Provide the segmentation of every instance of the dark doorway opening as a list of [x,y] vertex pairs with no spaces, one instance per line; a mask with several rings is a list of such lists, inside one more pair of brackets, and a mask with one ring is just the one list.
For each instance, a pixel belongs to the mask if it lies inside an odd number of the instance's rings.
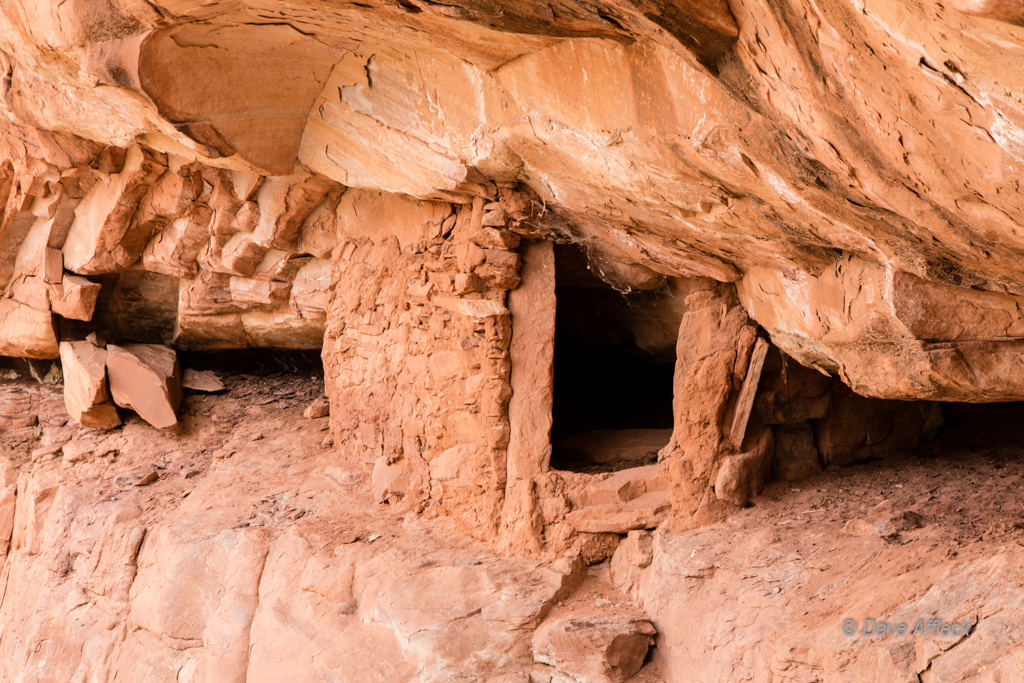
[[658,451],[669,441],[673,424],[672,402],[676,336],[681,314],[669,290],[623,294],[611,288],[587,269],[585,256],[576,246],[556,246],[556,325],[554,360],[552,469],[595,472],[616,470],[655,463]]

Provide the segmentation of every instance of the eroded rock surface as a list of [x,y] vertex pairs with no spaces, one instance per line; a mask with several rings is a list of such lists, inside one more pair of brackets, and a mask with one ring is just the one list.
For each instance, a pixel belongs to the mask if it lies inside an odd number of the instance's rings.
[[[32,447],[0,457],[0,572],[5,588],[0,604],[0,647],[5,663],[0,680],[140,679],[171,682],[308,681],[331,678],[386,682],[470,680],[527,682],[534,663],[532,637],[552,612],[590,580],[579,560],[548,561],[505,557],[458,532],[447,516],[396,515],[389,506],[375,506],[357,462],[318,445],[324,422],[301,417],[319,382],[283,372],[225,373],[225,394],[188,394],[178,434],[158,429],[131,415],[119,430],[104,432],[73,425],[62,408],[59,389],[30,382],[12,383],[33,396],[39,423],[25,435]],[[644,652],[652,630],[636,606],[611,606],[624,598],[603,584],[597,588],[607,606],[593,616],[601,623],[640,622]],[[630,658],[611,661],[618,671],[643,660],[637,645]]]
[[[574,615],[553,612],[579,588],[589,565],[611,557],[611,583],[648,604],[669,673],[692,669],[737,677],[951,678],[978,662],[1012,678],[1012,655],[1001,662],[976,640],[871,650],[875,641],[841,641],[810,626],[787,651],[765,615],[792,591],[830,615],[874,583],[838,571],[823,588],[789,567],[775,537],[753,535],[757,550],[726,548],[744,529],[712,526],[706,553],[699,526],[743,524],[774,496],[770,477],[800,482],[917,448],[943,424],[943,410],[922,400],[985,403],[1024,399],[1023,277],[1024,41],[1020,4],[1002,0],[913,1],[807,0],[525,2],[502,0],[283,2],[276,0],[10,0],[0,13],[0,355],[21,358],[39,386],[0,379],[0,548],[4,549],[0,644],[13,679],[203,681],[314,679],[353,674],[360,680],[477,680],[495,683],[632,675],[649,628],[625,629],[625,613],[590,617],[581,629],[607,662],[617,633],[629,630],[629,666],[596,673],[576,645],[559,655]],[[557,311],[584,301],[612,311],[598,337],[675,367],[670,433],[573,437],[594,467],[552,468]],[[281,393],[254,403],[229,380],[203,413],[182,400],[177,353],[254,348],[322,350],[325,382],[256,430]],[[1013,560],[994,554],[919,580],[955,596],[918,605],[933,610],[981,602],[981,593],[956,593],[972,571],[992,578],[984,620],[1015,612]],[[927,513],[884,509],[883,501],[827,528],[849,553],[882,552],[919,532]],[[680,630],[714,591],[746,609],[717,631]],[[723,570],[730,562],[780,573],[768,594]],[[134,418],[110,433],[78,427],[116,428],[114,401],[168,432],[158,434]],[[760,532],[796,523],[767,517],[750,522]]]
[[[756,507],[737,514],[726,523],[683,534],[655,532],[647,566],[639,539],[625,541],[612,567],[615,580],[633,588],[658,629],[657,646],[668,664],[667,680],[687,680],[696,671],[706,681],[759,680],[886,681],[947,680],[981,681],[1018,674],[1021,665],[1014,646],[999,654],[996,643],[1016,643],[1020,627],[1006,623],[1006,615],[1017,612],[1021,579],[1017,544],[1021,531],[1013,520],[1020,516],[1000,496],[1019,474],[1019,445],[976,452],[961,449],[937,460],[912,458],[849,472],[837,478],[828,473],[805,480],[797,489],[790,483],[776,484]],[[967,516],[960,501],[973,500],[978,486],[992,493]],[[864,628],[866,620],[905,630],[882,636],[876,627]],[[982,422],[959,431],[973,439]],[[944,472],[948,465],[956,467],[950,480]],[[938,484],[942,495],[928,494]]]
[[[159,334],[190,347],[318,346],[324,329],[327,263],[338,229],[361,211],[352,187],[466,204],[475,197],[496,200],[502,187],[526,187],[557,215],[556,229],[585,244],[596,272],[618,288],[655,289],[666,275],[698,275],[740,283],[749,312],[796,359],[839,372],[857,390],[874,396],[982,401],[1021,398],[1021,388],[999,380],[1021,355],[1013,301],[1020,293],[1019,186],[1022,170],[1019,12],[1008,2],[857,4],[838,0],[808,9],[805,2],[562,4],[557,11],[535,3],[343,4],[315,17],[300,6],[243,2],[108,4],[48,1],[12,3],[0,16],[9,83],[5,88],[3,274],[6,312],[0,311],[0,339],[9,355],[56,357],[55,333],[46,311],[86,318],[88,304],[67,302],[55,269],[115,284],[129,267],[182,282],[144,305]],[[493,262],[456,277],[459,291],[516,286],[509,263]],[[114,293],[99,304],[103,319],[118,318],[139,305]],[[524,206],[513,201],[479,216],[484,233]],[[798,318],[831,302],[825,289],[853,301],[850,310]],[[952,307],[938,328],[928,301]]]

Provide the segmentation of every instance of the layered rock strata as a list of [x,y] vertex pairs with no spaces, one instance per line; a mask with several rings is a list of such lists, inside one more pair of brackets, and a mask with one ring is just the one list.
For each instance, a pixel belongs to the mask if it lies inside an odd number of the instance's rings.
[[[995,402],[1023,400],[1021,180],[1024,175],[1024,45],[1019,8],[1009,2],[647,2],[358,2],[13,0],[0,9],[0,355],[63,362],[66,409],[86,427],[116,427],[114,403],[169,429],[180,400],[175,352],[260,347],[322,350],[334,452],[372,501],[404,517],[451,517],[458,529],[506,553],[586,564],[611,558],[620,585],[655,587],[668,576],[706,579],[714,564],[677,562],[669,540],[649,548],[648,529],[688,529],[736,515],[774,477],[791,480],[915,447],[942,423],[938,407],[901,400]],[[248,526],[190,538],[172,524],[142,547],[143,525],[132,526],[106,553],[64,551],[97,528],[135,519],[135,510],[78,509],[55,464],[12,475],[21,464],[4,469],[0,514],[18,509],[12,528],[12,606],[32,612],[27,587],[74,574],[76,556],[115,563],[116,586],[94,590],[132,618],[89,615],[86,628],[107,634],[89,643],[109,671],[210,681],[281,675],[292,661],[273,636],[288,629],[288,605],[319,620],[324,604],[349,604],[349,586],[315,585],[290,559],[320,554],[319,541],[272,538]],[[555,244],[574,244],[608,291],[644,292],[650,314],[617,313],[641,352],[675,362],[672,438],[653,464],[616,473],[552,468],[554,353],[559,303]],[[471,584],[457,618],[488,631],[487,666],[448,654],[455,631],[390,613],[416,601],[384,600],[336,627],[353,643],[386,641],[402,674],[513,675],[536,658],[539,676],[602,676],[559,654],[555,627],[529,649],[522,625],[536,626],[562,587],[508,606],[518,583],[552,585],[571,575],[534,565],[506,581],[479,570],[440,572],[439,585]],[[53,642],[67,678],[95,676],[68,622],[38,625],[39,639],[5,635],[1,644],[24,671],[45,665]],[[46,420],[55,397],[4,386],[0,418],[15,453]],[[308,571],[353,573],[352,586],[394,597],[401,589],[373,584],[374,554],[350,562],[343,548]],[[92,436],[61,449],[64,465],[114,458],[122,435]],[[139,489],[161,482],[158,466],[142,465],[114,480]],[[192,595],[184,577],[209,569],[211,594]],[[586,626],[605,656],[614,641],[598,618]],[[157,557],[184,557],[169,584]],[[220,605],[200,620],[166,606],[206,607]],[[85,346],[96,332],[111,339],[105,356]],[[51,600],[69,606],[78,594],[60,583]],[[639,652],[649,629],[637,628],[625,650]],[[236,440],[216,449],[222,462],[242,448]],[[34,460],[45,466],[58,451],[48,442]],[[63,546],[41,531],[65,523]],[[329,646],[308,633],[304,653]],[[132,598],[128,575],[147,575]],[[686,637],[666,631],[666,651]],[[255,595],[281,608],[259,612]]]

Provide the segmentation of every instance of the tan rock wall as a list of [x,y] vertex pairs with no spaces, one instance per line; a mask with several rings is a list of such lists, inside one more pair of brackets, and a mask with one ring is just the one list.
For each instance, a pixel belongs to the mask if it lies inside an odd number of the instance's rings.
[[232,348],[252,346],[312,349],[321,347],[329,281],[329,254],[339,222],[338,201],[343,189],[334,182],[305,172],[274,178],[224,171],[133,144],[129,149],[80,147],[81,159],[13,158],[7,183],[0,186],[6,205],[0,229],[0,275],[6,290],[0,306],[0,350],[5,355],[56,359],[56,341],[80,339],[90,330],[105,330],[123,341],[172,342],[181,349]]
[[[1009,374],[1021,355],[1019,330],[980,309],[1007,307],[1021,290],[1022,83],[1016,10],[1000,3],[852,3],[848,0],[714,3],[567,2],[555,13],[541,3],[500,0],[342,6],[317,16],[301,5],[227,0],[122,4],[19,0],[0,12],[0,47],[9,79],[2,108],[0,278],[7,288],[0,311],[0,352],[53,358],[63,332],[48,312],[83,317],[54,278],[57,249],[69,274],[130,281],[125,269],[180,279],[178,299],[152,307],[181,348],[317,347],[324,325],[326,260],[347,208],[337,203],[345,186],[463,204],[516,183],[529,187],[557,219],[560,234],[587,244],[606,279],[621,288],[653,286],[664,276],[706,276],[721,281],[800,282],[750,313],[802,362],[826,364],[863,395],[999,402],[1024,394],[991,378]],[[866,321],[835,322],[843,334],[792,333],[784,308],[815,306],[796,291],[856,261],[910,294]],[[956,298],[965,329],[933,324],[937,300]],[[841,278],[830,284],[864,305],[858,277]],[[479,272],[496,282],[503,263]],[[908,338],[897,320],[915,320]],[[924,306],[924,319],[902,305]],[[480,288],[467,276],[460,288]]]
[[779,347],[802,364],[838,374],[853,390],[865,396],[911,400],[918,399],[981,402],[1014,401],[1024,399],[1024,389],[1014,368],[1024,352],[1020,296],[978,290],[927,281],[915,275],[846,255],[817,276],[791,276],[762,268],[752,268],[738,285],[739,296],[750,315],[768,330]]

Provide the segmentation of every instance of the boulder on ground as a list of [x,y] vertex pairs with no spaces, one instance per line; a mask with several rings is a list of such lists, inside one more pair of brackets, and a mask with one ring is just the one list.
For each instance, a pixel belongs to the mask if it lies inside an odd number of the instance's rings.
[[714,482],[714,493],[718,500],[728,501],[743,507],[754,497],[758,495],[771,474],[771,470],[774,441],[771,428],[761,425],[755,442],[749,434],[746,444],[750,449],[738,454],[724,457]]
[[175,351],[165,346],[152,344],[135,344],[120,346],[110,344],[107,348],[107,368],[111,394],[115,403],[119,406],[133,410],[148,423],[158,428],[170,428],[178,422],[176,414],[182,399],[180,369]]
[[657,631],[647,619],[611,615],[607,617],[588,617],[568,616],[543,623],[535,633],[532,643],[535,662],[552,667],[558,672],[579,683],[621,683],[631,678],[640,670]]
[[110,429],[122,424],[116,408],[111,401],[107,388],[107,376],[106,369],[107,351],[87,341],[60,342],[59,350],[64,379],[64,399],[67,412],[77,422],[83,426],[98,429]]
[[315,400],[308,406],[304,412],[304,416],[308,419],[316,419],[329,416],[330,412],[330,406],[329,401],[325,398],[322,397]]

